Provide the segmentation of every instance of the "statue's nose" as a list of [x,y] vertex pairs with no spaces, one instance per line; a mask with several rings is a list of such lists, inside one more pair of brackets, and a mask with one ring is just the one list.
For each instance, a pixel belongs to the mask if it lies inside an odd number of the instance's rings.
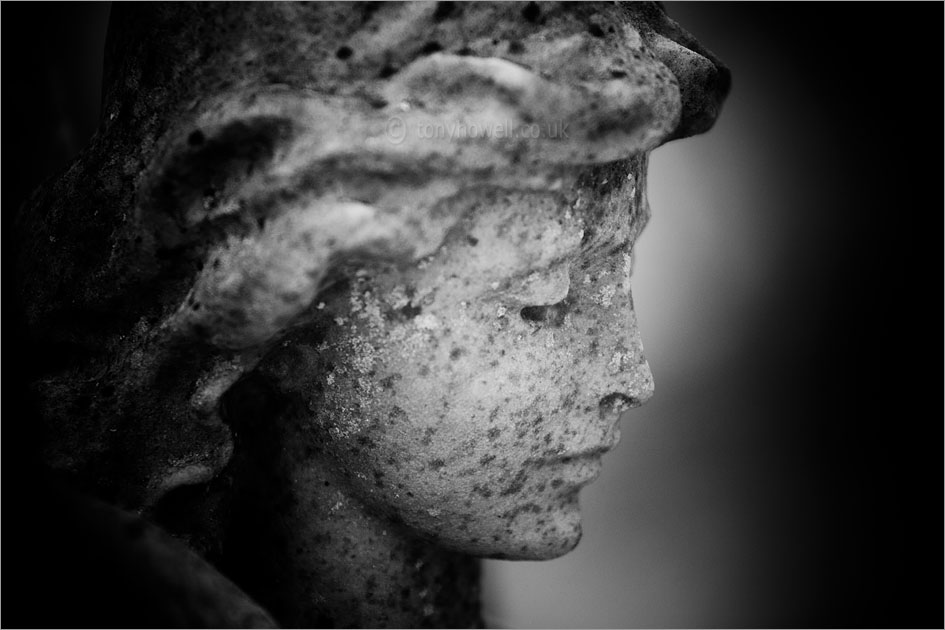
[[621,345],[630,352],[616,352],[610,360],[597,363],[588,373],[595,372],[596,382],[592,392],[596,399],[600,416],[614,418],[627,410],[642,406],[652,398],[655,390],[653,375],[648,362],[644,356],[638,332],[634,324],[628,331]]
[[642,359],[631,367],[617,375],[608,385],[609,392],[599,398],[598,407],[601,415],[618,415],[624,411],[641,406],[651,399],[655,390],[653,376],[647,361]]
[[624,411],[638,407],[645,403],[648,398],[652,395],[652,387],[645,399],[621,393],[613,393],[606,395],[600,399],[598,407],[601,417],[612,416],[618,415]]

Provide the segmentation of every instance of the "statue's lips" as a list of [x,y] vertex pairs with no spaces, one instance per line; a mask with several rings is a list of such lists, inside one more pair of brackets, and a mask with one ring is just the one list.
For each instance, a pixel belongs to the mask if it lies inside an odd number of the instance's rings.
[[539,465],[544,466],[551,464],[567,465],[578,464],[586,464],[589,462],[599,462],[602,456],[616,447],[620,440],[620,432],[616,426],[609,440],[602,444],[580,450],[561,453],[557,451],[548,452],[547,456],[534,458],[529,458],[528,462]]
[[578,454],[555,459],[550,462],[551,466],[556,469],[555,473],[564,482],[562,487],[580,487],[591,483],[599,477],[602,471],[602,454],[610,449],[601,447],[582,452]]

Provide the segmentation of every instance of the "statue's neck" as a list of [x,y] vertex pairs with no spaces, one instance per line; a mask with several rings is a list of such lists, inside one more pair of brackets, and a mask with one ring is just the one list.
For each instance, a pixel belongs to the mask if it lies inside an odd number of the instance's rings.
[[224,553],[228,572],[246,591],[268,609],[282,626],[296,627],[482,627],[479,610],[479,560],[412,537],[405,529],[372,513],[348,494],[344,485],[317,454],[297,452],[301,440],[290,439],[278,444],[256,444],[236,452],[232,525]]

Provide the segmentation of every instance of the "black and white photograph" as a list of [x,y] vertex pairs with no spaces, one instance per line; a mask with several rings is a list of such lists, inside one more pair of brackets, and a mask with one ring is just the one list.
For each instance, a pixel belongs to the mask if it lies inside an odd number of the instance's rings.
[[941,216],[945,4],[930,2],[7,2],[0,6],[2,30],[3,468],[0,627],[19,628],[943,628],[944,434],[927,343],[940,303],[928,296],[931,217]]

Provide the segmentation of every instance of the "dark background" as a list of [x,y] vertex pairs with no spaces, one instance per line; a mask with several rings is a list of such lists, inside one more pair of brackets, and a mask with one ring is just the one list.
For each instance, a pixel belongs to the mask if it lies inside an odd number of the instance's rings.
[[[734,88],[717,127],[705,136],[672,143],[653,154],[650,190],[654,218],[640,244],[634,282],[641,324],[657,383],[655,400],[623,421],[624,439],[601,480],[585,493],[585,539],[575,553],[550,563],[488,563],[486,615],[491,624],[519,626],[938,627],[942,625],[942,419],[938,414],[938,359],[929,360],[931,323],[938,325],[937,271],[932,285],[929,259],[941,214],[942,4],[683,4],[667,3],[668,12],[732,68]],[[108,4],[5,3],[2,9],[2,246],[8,255],[15,243],[10,221],[23,198],[45,178],[65,167],[96,130]],[[31,480],[32,419],[22,394],[35,359],[19,327],[9,255],[4,257],[3,362],[3,513],[4,625],[40,625],[51,620],[71,625],[68,609],[84,592],[59,593],[60,530]]]

